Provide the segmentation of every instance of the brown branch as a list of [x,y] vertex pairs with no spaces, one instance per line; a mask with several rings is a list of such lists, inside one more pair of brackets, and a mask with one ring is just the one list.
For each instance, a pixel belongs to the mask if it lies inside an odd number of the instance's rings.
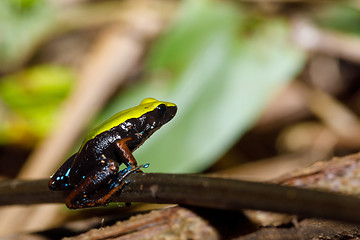
[[[231,210],[254,209],[272,211],[309,217],[325,218],[329,219],[360,223],[360,199],[355,197],[347,196],[331,193],[279,185],[268,183],[260,183],[195,175],[141,173],[137,173],[129,176],[130,183],[120,192],[113,197],[113,201],[124,202],[174,203],[188,205]],[[47,179],[32,181],[22,181],[18,180],[4,181],[0,183],[0,205],[28,204],[45,203],[59,203],[64,201],[65,192],[52,192],[47,187]]]

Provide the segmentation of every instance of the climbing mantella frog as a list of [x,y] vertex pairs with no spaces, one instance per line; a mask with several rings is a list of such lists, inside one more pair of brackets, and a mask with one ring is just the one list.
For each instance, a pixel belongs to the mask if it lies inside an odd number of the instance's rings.
[[[125,177],[132,172],[141,171],[140,168],[145,165],[138,166],[132,152],[140,146],[157,130],[175,116],[178,107],[172,103],[159,101],[153,98],[146,98],[137,106],[120,112],[115,115],[91,131],[84,140],[78,152],[71,156],[51,177],[49,183],[50,190],[69,190],[70,192],[65,201],[67,207],[72,209],[107,205],[112,195],[123,187],[126,182]],[[118,166],[122,163],[126,164],[126,168],[120,171]]]

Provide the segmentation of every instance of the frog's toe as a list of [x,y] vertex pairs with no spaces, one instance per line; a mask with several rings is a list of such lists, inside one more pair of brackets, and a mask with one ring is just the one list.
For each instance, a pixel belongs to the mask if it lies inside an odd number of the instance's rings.
[[147,164],[143,164],[135,167],[131,166],[129,166],[126,168],[120,171],[119,172],[119,176],[123,178],[124,178],[130,174],[136,172],[142,172],[141,168],[147,168],[149,167],[149,163],[145,163]]

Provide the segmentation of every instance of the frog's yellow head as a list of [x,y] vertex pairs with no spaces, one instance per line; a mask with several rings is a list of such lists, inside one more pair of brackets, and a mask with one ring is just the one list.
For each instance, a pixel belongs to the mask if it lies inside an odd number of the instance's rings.
[[[145,98],[138,106],[125,110],[115,115],[114,117],[121,115],[122,115],[123,120],[126,121],[126,119],[134,118],[138,118],[147,113],[153,112],[151,113],[154,114],[154,117],[157,117],[159,121],[162,119],[167,121],[163,123],[165,123],[172,119],[175,115],[177,110],[177,106],[173,103],[161,101],[159,101],[153,98]],[[119,121],[122,122],[124,121]]]
[[85,142],[93,138],[99,134],[108,130],[116,126],[121,124],[130,119],[138,119],[146,115],[146,121],[152,124],[154,130],[160,127],[172,119],[175,115],[177,111],[177,107],[174,103],[159,101],[153,98],[145,98],[139,105],[122,111],[116,114],[94,129],[86,136]]

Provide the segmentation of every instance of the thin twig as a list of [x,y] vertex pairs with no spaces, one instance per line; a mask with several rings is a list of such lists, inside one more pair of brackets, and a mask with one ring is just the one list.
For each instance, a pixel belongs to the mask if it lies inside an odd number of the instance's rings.
[[[254,209],[272,211],[309,217],[325,218],[356,223],[360,223],[360,199],[355,197],[342,195],[331,193],[285,186],[268,183],[260,183],[195,175],[166,174],[144,173],[135,173],[128,177],[129,182],[124,189],[113,197],[113,201],[124,202],[173,203],[196,206],[231,210]],[[47,187],[48,180],[43,179],[34,181],[24,181],[18,180],[6,181],[0,182],[0,205],[28,204],[47,203],[58,203],[63,202],[67,192],[56,192],[50,191]]]

